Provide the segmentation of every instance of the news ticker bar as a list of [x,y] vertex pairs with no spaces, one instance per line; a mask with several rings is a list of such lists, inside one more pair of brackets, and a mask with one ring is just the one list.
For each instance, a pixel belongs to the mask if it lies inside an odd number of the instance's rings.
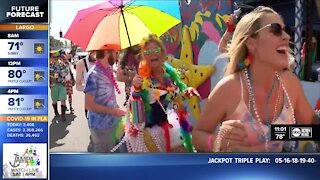
[[[106,179],[106,175],[112,179],[146,179],[146,170],[153,177],[150,179],[167,179],[170,175],[170,179],[180,179],[184,175],[183,179],[291,179],[319,179],[320,172],[319,170],[320,154],[292,154],[278,153],[274,154],[256,153],[255,154],[249,153],[211,153],[213,154],[205,153],[186,154],[182,153],[160,153],[156,154],[152,153],[140,154],[123,154],[119,153],[115,154],[87,154],[81,153],[77,154],[73,153],[58,154],[50,153],[50,176],[56,179]],[[129,168],[133,173],[119,173],[122,172],[127,172]]]
[[320,141],[320,125],[271,125],[271,140],[281,140],[285,141],[296,140],[307,140]]

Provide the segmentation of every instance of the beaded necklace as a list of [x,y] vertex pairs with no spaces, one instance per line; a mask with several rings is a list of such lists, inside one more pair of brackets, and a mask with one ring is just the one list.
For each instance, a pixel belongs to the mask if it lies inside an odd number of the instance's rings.
[[[151,78],[151,70],[149,66],[148,68],[148,65],[144,63],[143,62],[140,66],[139,73],[143,78],[143,82],[141,88],[141,97],[144,103],[145,108],[147,116],[146,117],[146,118],[148,122],[152,121],[149,116],[151,111],[151,107],[149,101],[150,103],[149,97],[149,93],[147,89],[154,86],[152,81]],[[182,82],[178,73],[177,70],[167,63],[165,63],[164,66],[164,76],[168,78],[168,80],[165,80],[164,83],[168,82],[170,83],[174,83],[178,88],[181,94],[187,87],[183,82]]]
[[[276,114],[278,108],[277,107],[280,102],[281,94],[281,88],[279,85],[278,92],[276,103],[275,105],[273,117],[271,122],[269,123],[268,110],[269,109],[268,107],[272,94],[273,90],[274,90],[277,78],[275,77],[273,82],[272,87],[269,93],[268,94],[266,101],[267,102],[266,105],[266,120],[267,124],[269,124],[273,123],[275,121],[277,112]],[[249,99],[248,106],[249,111],[251,108],[251,100]],[[247,86],[249,92],[249,83],[247,83]]]
[[[269,115],[268,117],[269,111],[269,104],[272,94],[273,90],[274,90],[277,78],[275,77],[272,84],[272,87],[267,96],[266,103],[266,122],[268,126],[269,129],[270,128],[272,123],[276,120],[277,109],[278,109],[277,107],[280,102],[281,89],[280,85],[279,85],[277,98],[274,110],[273,118],[272,118],[270,123],[269,121]],[[251,114],[254,114],[253,108],[251,108],[251,101],[252,101],[250,97],[249,96],[248,105],[248,109]],[[258,134],[259,134],[259,131],[255,129],[253,125],[252,126],[253,130]],[[248,93],[250,88],[250,83],[247,83]],[[251,117],[251,123],[254,123],[252,119]],[[269,136],[270,136],[269,132],[268,135]],[[251,83],[252,85],[252,82]]]
[[[245,79],[246,78],[249,90],[249,101],[251,104],[250,108],[253,112],[259,125],[260,129],[262,132],[264,136],[265,142],[265,148],[266,152],[269,152],[268,144],[269,142],[269,132],[268,134],[269,128],[266,133],[264,133],[263,128],[263,124],[257,110],[256,103],[254,97],[254,93],[252,84],[252,80],[250,76],[247,68],[246,67],[243,71],[245,75]],[[293,123],[296,124],[293,107],[287,91],[284,86],[282,80],[277,72],[276,73],[276,78],[277,78],[282,89],[288,101],[291,113]],[[291,151],[292,149],[292,152],[295,147],[295,142],[292,143],[294,143],[292,147],[291,145]],[[277,98],[277,101],[279,101],[280,98]],[[271,121],[270,124],[272,123]]]
[[110,66],[106,68],[105,69],[99,60],[96,61],[96,66],[102,71],[107,78],[111,81],[117,92],[119,94],[121,93],[114,77],[113,71],[111,66]]
[[[181,80],[179,74],[177,70],[167,63],[164,63],[164,84],[170,86],[166,89],[172,92],[174,91],[169,88],[177,86],[179,91],[180,92],[175,95],[177,96],[172,95],[176,93],[171,93],[167,94],[166,98],[170,98],[170,101],[179,99],[183,99],[183,91],[188,88],[187,87]],[[148,97],[149,93],[147,89],[154,86],[151,77],[151,70],[146,63],[141,63],[143,64],[140,64],[139,74],[143,77],[143,82],[141,88],[141,97],[144,103],[146,114],[146,121],[148,122],[152,122],[152,119],[150,119],[150,115],[151,111],[150,101]],[[181,134],[183,143],[182,143],[188,152],[194,152],[194,150],[192,144],[191,132],[192,128],[190,123],[186,118],[187,111],[184,108],[182,100],[178,102],[176,102],[183,110],[178,112],[179,123],[181,128],[180,133]]]
[[[293,124],[296,124],[297,123],[295,118],[294,111],[292,104],[292,103],[288,94],[287,90],[286,90],[282,80],[280,77],[280,76],[276,71],[276,76],[283,90],[288,101],[291,113],[291,117],[292,117]],[[296,147],[296,143],[297,142],[293,141],[293,146],[292,144],[291,148],[292,153],[293,151]]]
[[[276,111],[274,113],[273,118],[274,119],[271,119],[270,123],[269,120],[269,108],[268,106],[270,102],[272,95],[272,93],[275,87],[276,81],[276,79],[277,81],[276,76],[273,81],[271,90],[268,93],[266,101],[266,123],[270,125],[272,123],[275,121]],[[275,109],[276,110],[277,110],[277,102],[276,100]]]
[[[173,94],[175,89],[173,84],[167,72],[164,72],[163,79],[163,85],[161,84],[159,80],[158,81],[155,77],[151,76],[150,79],[152,81],[151,86],[152,90],[157,92],[154,93],[157,94],[156,100],[166,115],[167,114],[168,114],[166,110],[163,105],[164,104],[169,104],[173,99]],[[160,90],[165,90],[168,92],[163,100],[160,100]]]

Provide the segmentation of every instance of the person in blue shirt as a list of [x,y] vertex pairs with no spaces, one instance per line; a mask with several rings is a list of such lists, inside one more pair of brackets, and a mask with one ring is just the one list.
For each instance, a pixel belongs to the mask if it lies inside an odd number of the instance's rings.
[[96,64],[89,70],[86,81],[85,90],[84,88],[85,96],[85,107],[88,111],[88,123],[92,138],[93,142],[93,151],[102,153],[111,151],[119,140],[114,135],[117,128],[121,122],[120,118],[125,115],[124,111],[120,109],[116,101],[115,90],[120,93],[114,77],[113,72],[112,66],[119,57],[119,53],[118,48],[111,46],[107,49],[101,50],[96,51]]

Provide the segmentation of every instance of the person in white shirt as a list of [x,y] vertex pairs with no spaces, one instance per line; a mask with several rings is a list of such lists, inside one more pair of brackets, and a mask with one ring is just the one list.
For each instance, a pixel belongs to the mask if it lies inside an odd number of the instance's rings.
[[[76,90],[79,91],[83,92],[85,83],[85,80],[88,72],[95,63],[94,53],[92,51],[89,55],[79,61],[78,62],[76,65]],[[85,115],[87,119],[87,111],[85,108]]]
[[[89,52],[91,53],[84,58],[79,60],[76,65],[76,90],[82,92],[84,91],[85,82],[87,75],[88,72],[92,67],[95,63],[96,59],[94,58],[94,54],[93,52]],[[88,148],[88,152],[92,152],[93,150],[93,144],[91,134],[90,136],[90,142]],[[85,109],[85,116],[88,120],[87,112],[88,114],[88,111],[89,110]]]

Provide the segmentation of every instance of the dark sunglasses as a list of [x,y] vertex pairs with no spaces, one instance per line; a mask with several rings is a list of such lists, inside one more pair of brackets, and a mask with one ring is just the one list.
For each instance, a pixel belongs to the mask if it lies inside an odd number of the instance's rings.
[[264,26],[257,30],[254,34],[256,34],[262,30],[268,27],[270,27],[270,32],[271,32],[276,36],[282,36],[283,31],[285,31],[285,28],[283,27],[278,23],[270,23],[272,24],[268,24]]

